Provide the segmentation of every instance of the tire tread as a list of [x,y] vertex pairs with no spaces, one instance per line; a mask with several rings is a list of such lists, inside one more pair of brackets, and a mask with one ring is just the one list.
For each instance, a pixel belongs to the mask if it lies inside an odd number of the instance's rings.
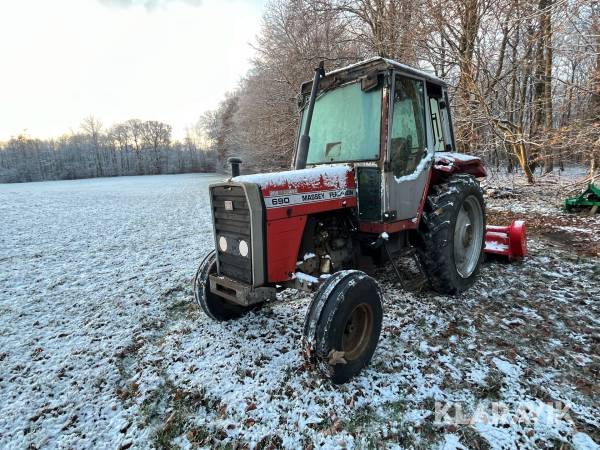
[[454,174],[446,182],[432,187],[431,192],[427,197],[419,231],[419,244],[417,248],[419,259],[431,286],[436,291],[443,294],[455,294],[462,291],[471,284],[478,271],[481,258],[473,274],[463,283],[458,283],[455,273],[453,256],[449,253],[452,249],[448,250],[448,245],[452,238],[450,226],[459,206],[460,200],[466,193],[473,194],[480,200],[483,214],[483,224],[485,229],[485,208],[483,198],[483,191],[478,182],[472,175],[464,174]]

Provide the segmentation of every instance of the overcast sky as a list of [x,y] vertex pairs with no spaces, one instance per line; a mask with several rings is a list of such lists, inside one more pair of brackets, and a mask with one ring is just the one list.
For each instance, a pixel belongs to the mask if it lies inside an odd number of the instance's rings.
[[250,45],[259,29],[263,0],[0,0],[0,141],[25,131],[33,137],[51,137],[76,129],[86,115],[94,114],[106,125],[132,118],[159,120],[172,124],[175,138],[182,138],[185,126],[196,122],[201,113],[216,106],[226,91],[233,89],[248,68],[253,52]]

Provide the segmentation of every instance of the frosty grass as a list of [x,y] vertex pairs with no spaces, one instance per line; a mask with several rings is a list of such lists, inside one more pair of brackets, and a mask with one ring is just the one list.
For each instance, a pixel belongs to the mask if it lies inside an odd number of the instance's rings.
[[[251,447],[321,448],[378,446],[396,448],[519,448],[568,444],[577,449],[598,448],[600,421],[598,384],[600,337],[600,271],[598,258],[584,256],[534,233],[529,242],[531,256],[521,263],[487,262],[475,287],[458,297],[442,297],[427,290],[402,292],[388,269],[378,272],[385,293],[385,316],[380,343],[369,368],[350,383],[336,388],[306,369],[298,346],[309,295],[285,290],[275,302],[239,320],[225,324],[212,322],[194,305],[190,281],[202,256],[213,247],[207,185],[222,178],[212,175],[174,175],[0,185],[0,448],[63,448],[234,447],[239,444]],[[549,405],[545,414],[566,405],[569,415],[555,420],[507,420],[498,424],[479,416],[470,423],[437,423],[434,411],[448,401],[461,406],[467,418],[500,402],[514,414],[525,406]],[[493,209],[533,210],[524,202],[487,200]],[[600,224],[587,220],[578,226],[600,237]],[[552,206],[536,206],[540,213],[564,214]]]

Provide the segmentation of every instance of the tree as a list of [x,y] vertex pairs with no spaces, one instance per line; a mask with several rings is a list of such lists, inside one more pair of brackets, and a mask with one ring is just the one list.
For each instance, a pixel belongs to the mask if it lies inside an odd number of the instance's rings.
[[145,148],[152,152],[153,156],[153,173],[157,174],[161,172],[160,149],[169,146],[171,139],[172,128],[170,125],[157,121],[145,121],[142,125],[142,133]]
[[105,131],[100,121],[92,116],[88,116],[82,123],[80,132],[63,135],[55,139],[43,140],[35,139],[22,134],[4,143],[0,143],[0,182],[16,182],[58,179],[71,179],[104,176],[213,171],[215,168],[212,153],[196,143],[187,141],[183,143],[172,141],[170,125],[157,121],[142,121],[134,119],[118,124],[114,124]]
[[103,125],[99,120],[92,115],[87,116],[81,124],[81,128],[84,133],[89,139],[89,143],[92,147],[92,150],[95,156],[95,176],[104,176],[103,157],[100,141],[100,135]]

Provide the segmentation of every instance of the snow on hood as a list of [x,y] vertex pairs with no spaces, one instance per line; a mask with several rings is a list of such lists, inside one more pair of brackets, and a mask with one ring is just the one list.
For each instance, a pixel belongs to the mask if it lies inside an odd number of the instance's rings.
[[238,182],[255,183],[263,188],[280,187],[290,188],[313,184],[320,181],[325,186],[333,188],[343,188],[348,187],[349,174],[352,173],[352,166],[346,164],[341,165],[320,165],[312,168],[260,174],[242,175],[234,178],[230,181]]

